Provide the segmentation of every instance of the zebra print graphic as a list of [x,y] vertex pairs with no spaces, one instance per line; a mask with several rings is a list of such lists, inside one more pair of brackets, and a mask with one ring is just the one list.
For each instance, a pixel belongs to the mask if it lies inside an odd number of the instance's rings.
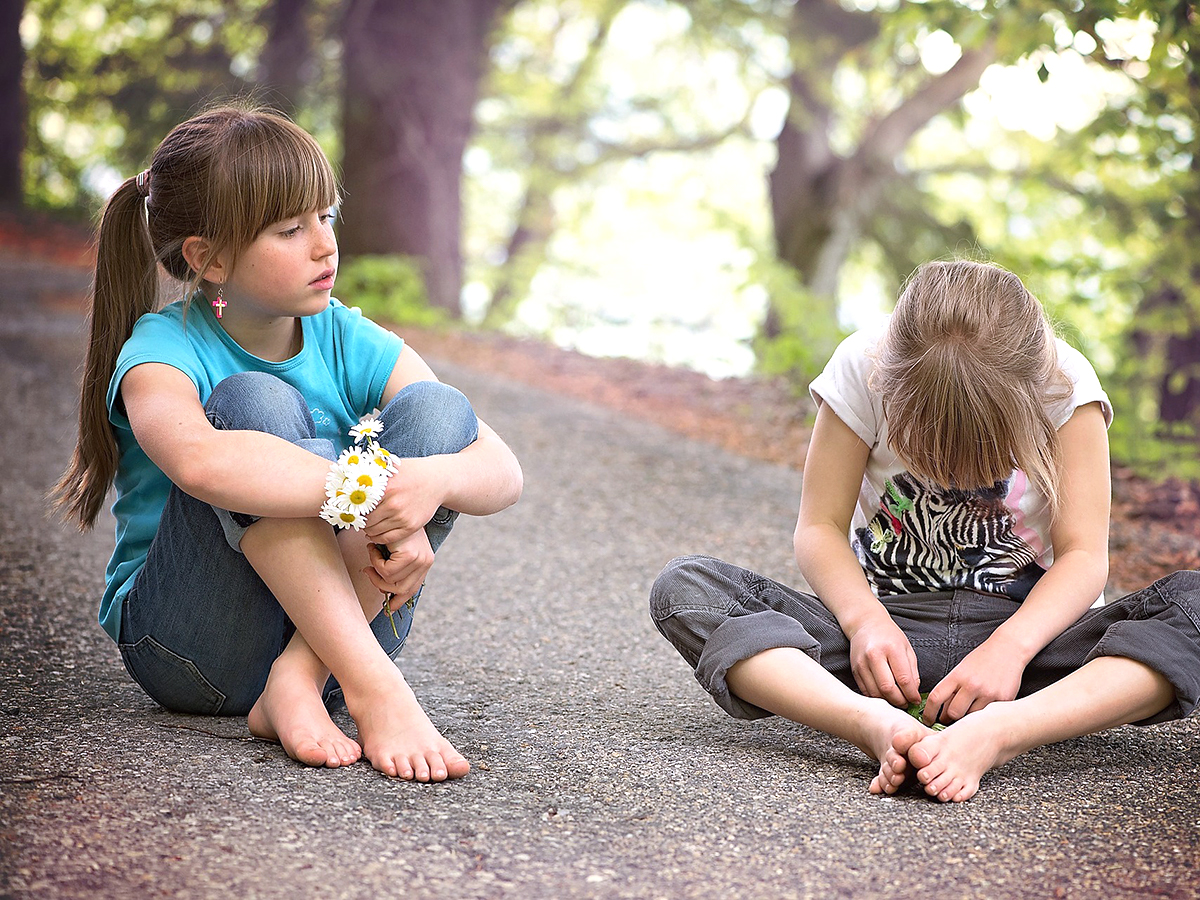
[[991,488],[975,491],[935,488],[906,473],[901,473],[888,480],[880,508],[867,527],[858,529],[852,544],[869,581],[879,596],[965,588],[1023,599],[1043,572],[1031,547],[1013,532],[1014,517],[1003,501],[1008,492],[1008,482],[998,482]]

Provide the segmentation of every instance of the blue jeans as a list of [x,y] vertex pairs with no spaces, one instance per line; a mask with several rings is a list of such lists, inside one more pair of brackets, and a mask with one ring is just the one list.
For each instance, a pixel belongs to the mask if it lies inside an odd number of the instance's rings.
[[[145,564],[122,607],[119,647],[127,671],[156,702],[173,711],[214,715],[246,715],[263,690],[271,667],[294,633],[294,625],[240,550],[241,536],[256,517],[217,509],[172,487]],[[329,460],[337,456],[332,442],[317,437],[307,403],[297,389],[264,373],[241,373],[223,380],[213,391],[204,409],[217,429],[261,431],[274,434]],[[478,421],[467,399],[454,388],[435,382],[418,382],[403,388],[379,415],[384,426],[378,442],[400,458],[458,452],[478,438]],[[370,627],[384,650],[395,660],[411,628],[414,602],[394,605],[391,618],[380,611]],[[441,507],[424,529],[436,552],[451,530],[458,513]],[[331,677],[323,693],[327,706],[340,702],[341,690]]]

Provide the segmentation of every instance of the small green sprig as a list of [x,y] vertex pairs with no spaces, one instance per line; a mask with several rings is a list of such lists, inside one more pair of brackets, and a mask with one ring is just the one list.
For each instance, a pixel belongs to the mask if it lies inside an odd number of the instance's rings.
[[[922,693],[920,703],[910,703],[905,710],[910,716],[920,720],[928,699],[928,693]],[[945,730],[946,726],[940,722],[936,722],[930,727],[935,731]]]

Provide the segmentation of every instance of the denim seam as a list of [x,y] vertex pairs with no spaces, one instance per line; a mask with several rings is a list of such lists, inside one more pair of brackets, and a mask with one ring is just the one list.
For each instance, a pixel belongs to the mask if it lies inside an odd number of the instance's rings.
[[1165,602],[1178,608],[1183,612],[1192,623],[1199,633],[1200,631],[1200,617],[1195,610],[1192,609],[1190,603],[1181,602],[1170,595],[1164,590],[1164,586],[1155,585],[1155,591]]

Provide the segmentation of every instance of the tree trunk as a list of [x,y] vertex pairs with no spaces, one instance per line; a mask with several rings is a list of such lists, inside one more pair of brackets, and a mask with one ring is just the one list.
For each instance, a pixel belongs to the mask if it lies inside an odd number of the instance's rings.
[[[797,66],[790,79],[791,104],[787,120],[777,139],[777,163],[768,180],[777,248],[780,259],[793,266],[815,305],[814,314],[826,320],[828,334],[836,330],[838,280],[841,269],[872,216],[876,215],[889,182],[897,176],[896,163],[913,136],[935,116],[955,104],[978,83],[979,77],[995,56],[992,42],[967,50],[949,71],[929,79],[922,87],[868,125],[855,151],[843,156],[835,152],[830,139],[834,124],[832,75],[843,56],[877,35],[873,17],[847,11],[834,2],[810,2],[795,4],[792,40],[804,48],[804,67]],[[780,310],[771,308],[763,329],[767,337],[778,336],[781,326]]]
[[344,71],[344,212],[339,233],[345,254],[406,254],[420,259],[430,302],[461,316],[461,196],[462,156],[472,130],[474,108],[494,20],[506,0],[405,0],[401,3],[350,0],[343,23]]
[[25,110],[23,84],[23,71],[25,56],[19,30],[24,8],[24,0],[0,0],[0,208],[19,209],[23,204],[22,155],[24,148]]
[[267,30],[267,38],[259,62],[259,83],[266,92],[266,101],[287,114],[294,116],[302,104],[305,86],[309,79],[308,71],[312,64],[312,42],[307,23],[310,4],[309,0],[273,0],[263,11],[262,18]]

